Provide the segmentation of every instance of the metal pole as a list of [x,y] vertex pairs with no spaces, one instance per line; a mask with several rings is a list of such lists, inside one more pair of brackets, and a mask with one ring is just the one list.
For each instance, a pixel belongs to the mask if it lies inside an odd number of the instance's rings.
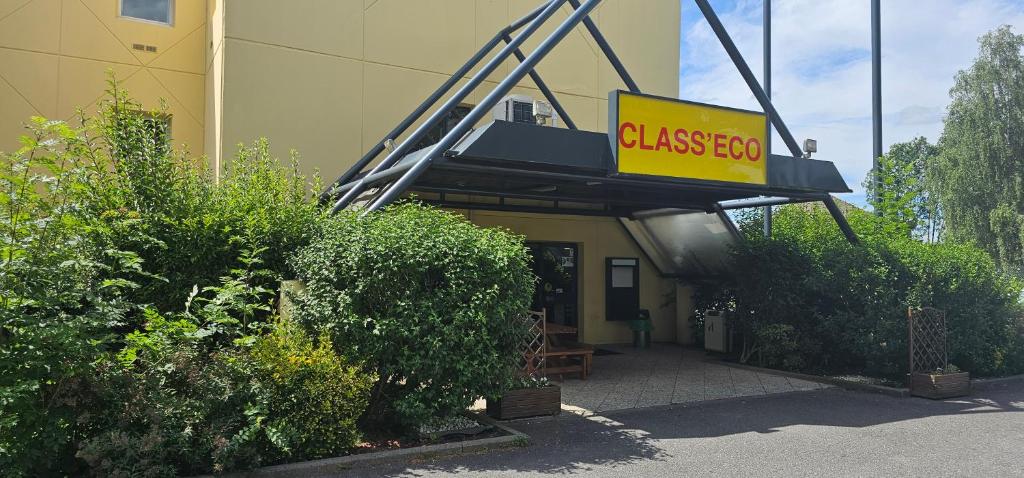
[[[771,0],[763,0],[763,69],[764,67],[763,80],[765,93],[769,100],[771,99]],[[765,238],[770,238],[772,234],[772,205],[766,204],[763,209],[763,215],[764,219],[763,228],[763,233]],[[766,133],[764,149],[767,157],[771,154],[772,133],[771,118],[770,113],[766,113]]]
[[[592,19],[588,16],[583,21],[584,25],[628,88],[632,93],[641,93],[640,89],[626,69]],[[580,4],[579,0],[568,0],[574,9],[580,9]]]
[[844,235],[851,244],[859,244],[859,240],[852,228],[846,220],[843,214],[834,201],[831,195],[826,194],[824,198],[822,199],[827,209],[834,219]]
[[872,160],[873,186],[876,195],[881,184],[877,176],[879,159],[883,154],[882,123],[881,62],[881,33],[880,0],[871,0],[871,33],[872,55],[872,115],[873,137],[873,156]]
[[[371,174],[377,173],[392,166],[395,162],[403,157],[419,139],[439,122],[474,90],[518,48],[545,22],[564,4],[566,0],[551,0],[544,8],[542,12],[527,25],[524,30],[509,43],[446,102],[393,151],[371,170]],[[361,180],[335,203],[330,212],[334,213],[344,208],[363,191],[364,184]],[[476,120],[473,120],[470,125],[474,124]],[[460,125],[467,121],[463,120]]]
[[536,18],[543,10],[547,2],[541,5],[523,17],[499,32],[411,113],[343,174],[338,178],[322,192],[319,199],[322,204],[331,196],[337,193],[332,190],[337,186],[349,182],[379,154],[384,150],[385,143],[388,139],[395,140],[406,130],[431,106],[441,98],[476,66],[488,52],[489,52],[513,31],[517,30],[530,21]]
[[[561,104],[537,72],[533,70],[528,74],[546,99],[552,106],[569,129],[575,130],[579,129],[569,116],[568,112],[563,108]],[[525,60],[525,56],[520,49],[516,48],[513,53],[517,60],[521,62]],[[510,36],[506,34],[503,38],[506,44],[512,41]]]
[[716,14],[707,0],[694,0],[711,27],[754,95],[761,105],[794,157],[802,157],[802,150],[765,93]]
[[[430,166],[431,162],[453,146],[464,135],[486,114],[520,81],[574,28],[599,4],[601,0],[589,0],[577,9],[516,68],[437,144],[408,172],[382,194],[364,213],[376,210],[392,202],[404,191]],[[547,11],[530,26],[535,26],[539,20],[546,19]],[[551,6],[560,6],[563,1],[554,1]],[[526,34],[525,30],[516,40]]]

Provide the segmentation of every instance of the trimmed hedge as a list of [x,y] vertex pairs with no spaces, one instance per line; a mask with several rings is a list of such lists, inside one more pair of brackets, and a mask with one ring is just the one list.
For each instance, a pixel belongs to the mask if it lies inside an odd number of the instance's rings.
[[306,288],[296,296],[295,318],[318,334],[327,333],[343,355],[360,357],[377,377],[366,419],[375,429],[388,428],[410,430],[435,417],[442,417],[462,411],[480,396],[496,397],[511,386],[518,360],[517,347],[526,330],[520,319],[529,307],[534,281],[523,239],[502,230],[478,228],[459,215],[412,203],[403,203],[363,217],[347,212],[332,218],[311,244],[297,253],[292,264]]
[[740,222],[747,239],[733,251],[733,261],[745,271],[712,293],[705,287],[697,302],[724,302],[734,308],[734,323],[745,340],[743,360],[755,360],[763,365],[819,373],[856,373],[901,380],[907,367],[907,307],[932,306],[947,311],[950,360],[956,365],[979,376],[1024,373],[1024,339],[1022,335],[1021,282],[998,272],[992,259],[982,251],[968,245],[945,243],[929,244],[911,239],[903,226],[859,210],[848,211],[848,218],[863,244],[849,245],[825,210],[792,206],[778,209],[771,240],[761,236],[759,217],[750,216]]

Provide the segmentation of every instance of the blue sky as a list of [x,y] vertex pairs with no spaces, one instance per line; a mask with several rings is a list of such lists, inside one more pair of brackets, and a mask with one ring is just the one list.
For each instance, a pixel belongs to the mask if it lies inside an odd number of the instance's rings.
[[[773,0],[772,64],[773,103],[799,142],[805,138],[818,139],[819,152],[814,157],[834,162],[854,192],[843,198],[862,205],[864,201],[862,182],[871,164],[870,29],[870,2],[866,0]],[[977,52],[977,37],[1003,24],[1012,25],[1016,33],[1024,33],[1024,0],[882,0],[883,141],[885,146],[923,135],[934,143],[940,134],[954,75],[971,64]],[[680,98],[748,109],[761,109],[692,1],[681,0]],[[762,69],[762,0],[714,0],[710,1],[751,68],[760,78]],[[774,151],[785,150],[777,134],[772,142]]]

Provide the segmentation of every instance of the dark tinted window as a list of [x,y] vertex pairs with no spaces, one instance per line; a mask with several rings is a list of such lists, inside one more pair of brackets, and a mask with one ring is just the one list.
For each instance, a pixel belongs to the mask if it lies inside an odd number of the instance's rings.
[[173,0],[121,0],[121,16],[162,23],[171,24],[172,20],[172,8]]
[[436,126],[429,131],[417,144],[411,151],[415,151],[437,143],[449,132],[464,118],[468,115],[472,108],[471,106],[464,106],[460,105],[454,109]]

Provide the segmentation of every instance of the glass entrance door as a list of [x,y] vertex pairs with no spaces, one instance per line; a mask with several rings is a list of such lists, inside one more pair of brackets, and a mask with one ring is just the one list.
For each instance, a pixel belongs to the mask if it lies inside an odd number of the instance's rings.
[[532,306],[534,310],[546,309],[548,322],[574,327],[578,327],[578,264],[579,260],[578,245],[570,243],[528,242],[527,244],[533,256],[533,272],[539,278],[536,288]]

